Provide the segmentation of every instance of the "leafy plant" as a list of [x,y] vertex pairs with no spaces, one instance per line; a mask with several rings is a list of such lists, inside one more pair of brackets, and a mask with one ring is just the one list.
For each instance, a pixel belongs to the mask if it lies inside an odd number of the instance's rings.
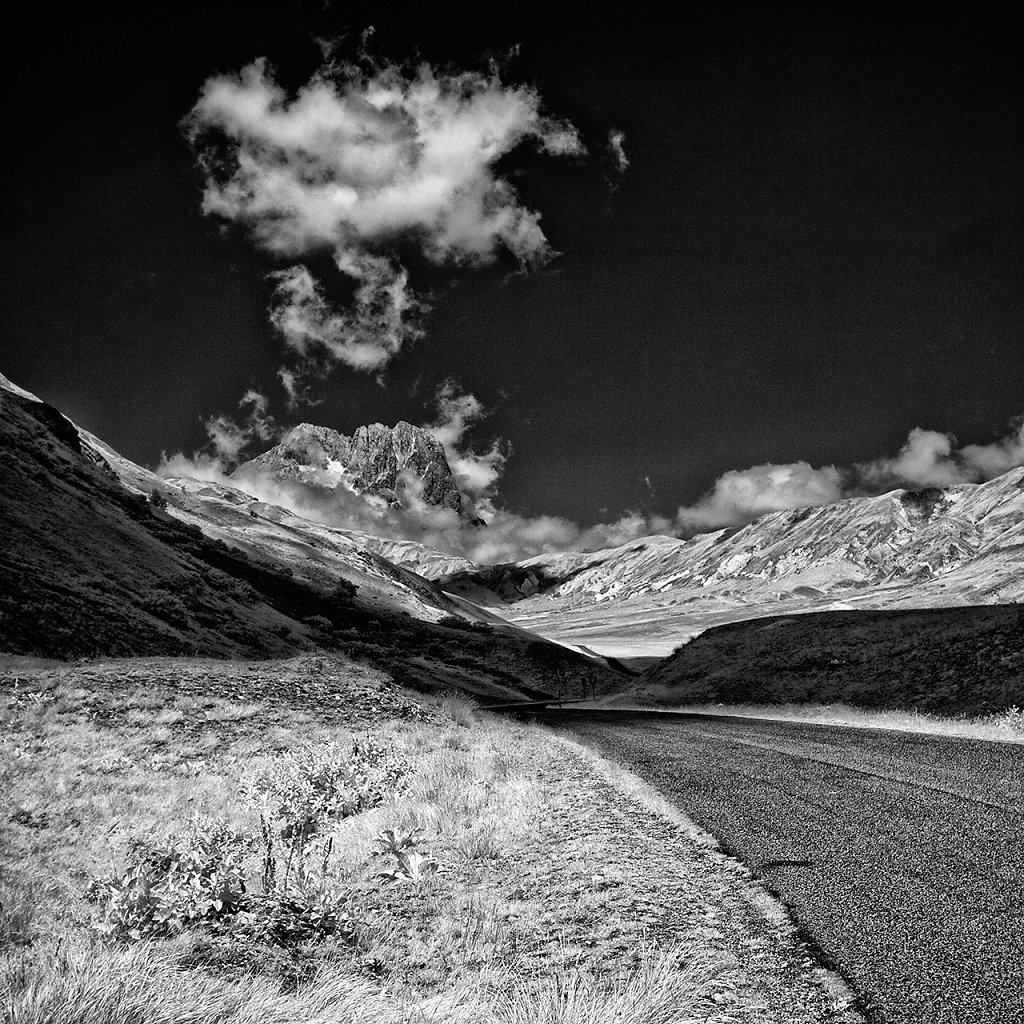
[[269,818],[277,822],[281,838],[305,840],[319,833],[328,823],[348,817],[375,806],[400,792],[410,766],[391,746],[369,737],[352,739],[348,750],[334,743],[314,745],[280,756],[245,782],[251,801],[267,810]]
[[96,927],[102,933],[119,938],[136,940],[173,934],[200,921],[211,922],[237,914],[244,906],[246,889],[242,860],[247,843],[243,836],[228,826],[219,824],[205,830],[197,824],[189,834],[173,837],[163,846],[140,845],[133,852],[127,870],[94,880],[87,894],[89,899],[103,904],[104,918]]
[[415,834],[399,835],[389,829],[379,834],[375,840],[380,847],[380,854],[391,858],[392,866],[380,872],[377,876],[391,882],[400,883],[418,884],[437,872],[438,866],[434,859],[416,849],[419,841]]

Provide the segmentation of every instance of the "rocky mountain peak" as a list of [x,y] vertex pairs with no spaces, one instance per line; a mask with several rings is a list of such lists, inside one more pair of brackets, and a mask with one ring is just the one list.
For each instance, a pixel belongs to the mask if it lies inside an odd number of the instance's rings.
[[296,479],[308,484],[329,488],[343,483],[358,493],[381,497],[394,506],[408,507],[415,500],[436,508],[447,509],[461,515],[472,515],[472,506],[459,489],[446,457],[444,446],[425,429],[400,420],[393,428],[377,423],[359,427],[350,437],[326,427],[304,422],[290,430],[275,447],[238,467],[232,475],[243,487],[247,479],[270,474],[282,479]]

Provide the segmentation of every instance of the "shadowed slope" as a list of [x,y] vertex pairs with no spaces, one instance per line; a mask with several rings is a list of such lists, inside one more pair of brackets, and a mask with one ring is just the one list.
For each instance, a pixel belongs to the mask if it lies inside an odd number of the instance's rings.
[[175,523],[141,497],[127,493],[107,464],[83,445],[74,425],[52,407],[0,388],[0,494],[0,531],[6,539],[0,553],[0,639],[10,652],[68,656],[98,653],[141,653],[278,654],[304,647],[303,627],[270,605],[266,598],[240,580],[211,565],[211,556],[230,563],[229,553],[204,542],[198,532]]
[[1024,703],[1024,609],[1019,605],[903,611],[841,611],[749,620],[708,630],[644,673],[638,684],[637,696],[674,703],[728,703],[846,702],[865,707],[977,713],[998,711]]

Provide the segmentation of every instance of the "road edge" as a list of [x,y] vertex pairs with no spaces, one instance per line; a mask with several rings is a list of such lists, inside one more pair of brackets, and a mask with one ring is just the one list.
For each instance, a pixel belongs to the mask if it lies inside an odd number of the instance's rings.
[[830,963],[805,930],[794,918],[790,910],[744,862],[723,848],[719,839],[698,825],[682,810],[653,785],[578,740],[552,730],[559,741],[587,759],[597,773],[624,798],[635,801],[650,812],[664,819],[683,832],[698,846],[705,850],[735,881],[737,892],[769,926],[777,930],[785,940],[815,965],[810,973],[813,981],[824,989],[848,1017],[867,1023],[870,1019],[865,1013],[862,998],[847,979]]

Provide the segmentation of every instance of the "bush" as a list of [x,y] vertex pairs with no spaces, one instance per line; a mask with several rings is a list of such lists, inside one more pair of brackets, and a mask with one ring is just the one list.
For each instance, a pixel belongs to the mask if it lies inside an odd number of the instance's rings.
[[[97,929],[106,935],[126,942],[170,936],[196,927],[228,939],[267,943],[292,949],[303,943],[330,938],[353,940],[361,921],[356,912],[357,887],[329,867],[334,838],[327,831],[331,823],[382,803],[403,789],[410,765],[391,747],[369,737],[355,737],[347,747],[327,742],[274,758],[241,782],[243,792],[261,812],[262,876],[249,891],[244,864],[246,855],[257,851],[259,840],[221,822],[196,823],[188,833],[172,836],[162,845],[139,843],[130,854],[126,871],[93,880],[87,896],[104,907]],[[395,863],[378,877],[396,883],[417,884],[436,870],[435,861],[416,850],[414,840],[389,834],[380,855],[389,854]]]
[[332,624],[330,620],[323,616],[319,615],[312,615],[303,619],[304,624],[314,629],[322,632],[326,632],[332,630]]
[[328,824],[377,805],[399,792],[410,769],[408,763],[391,747],[369,737],[353,739],[348,750],[334,743],[328,742],[283,755],[245,780],[245,787],[250,799],[276,823],[280,836],[285,839],[308,838],[318,833]]
[[343,605],[347,605],[352,603],[358,591],[358,587],[347,580],[343,579],[339,579],[336,583],[332,591],[330,596],[333,602]]
[[244,905],[246,890],[242,860],[247,843],[239,833],[227,826],[220,824],[203,828],[196,824],[190,833],[171,837],[165,846],[139,845],[133,852],[126,872],[94,880],[87,895],[91,900],[104,903],[104,919],[97,927],[100,932],[119,938],[136,940],[173,934],[201,921],[212,922],[238,913]]
[[163,592],[159,592],[146,597],[141,603],[142,609],[159,618],[169,623],[182,625],[187,623],[189,615],[187,606],[178,596]]
[[488,634],[493,631],[491,626],[486,623],[469,620],[453,615],[446,615],[437,621],[437,625],[466,632],[470,632]]

